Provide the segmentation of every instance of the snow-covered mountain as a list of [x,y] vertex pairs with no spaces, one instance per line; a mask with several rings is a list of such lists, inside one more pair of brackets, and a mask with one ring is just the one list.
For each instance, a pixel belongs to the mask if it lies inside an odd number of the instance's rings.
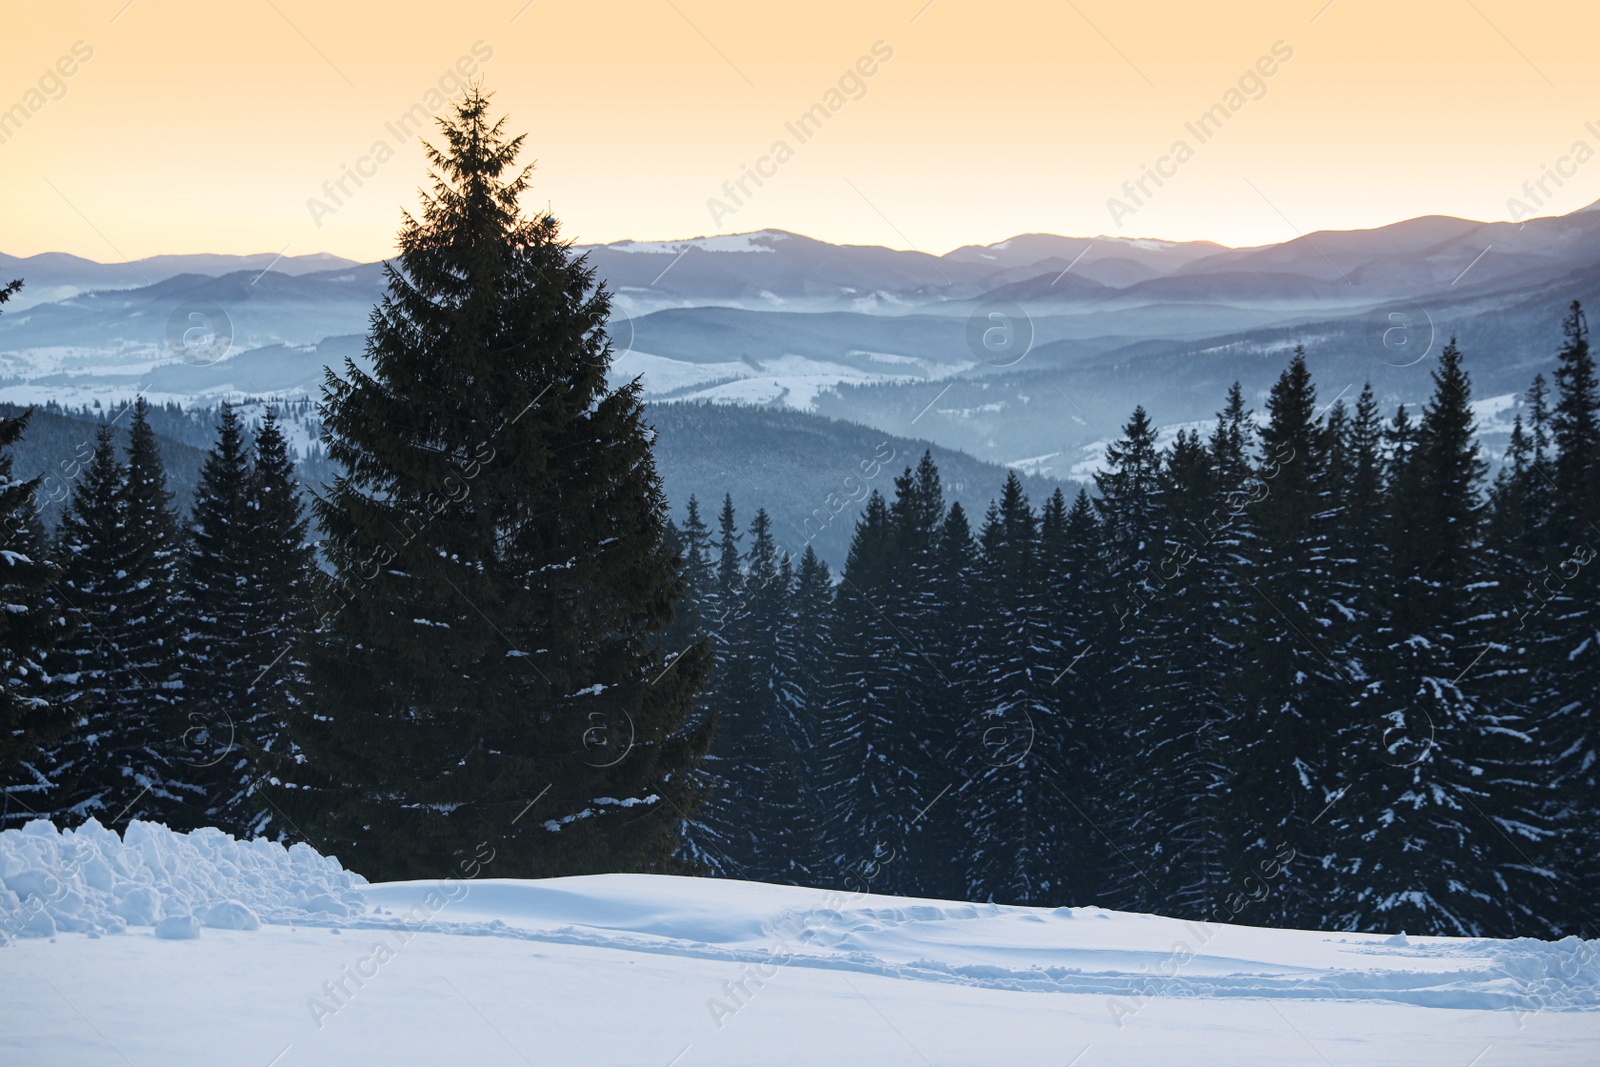
[[[1168,426],[1206,419],[1233,378],[1262,390],[1294,343],[1307,343],[1318,370],[1356,383],[1372,378],[1394,403],[1426,394],[1426,363],[1398,368],[1386,346],[1397,314],[1434,351],[1457,331],[1475,378],[1498,394],[1519,391],[1548,358],[1556,307],[1593,294],[1600,264],[1600,212],[1582,211],[1513,225],[1433,216],[1368,230],[1314,233],[1275,245],[1232,249],[1206,242],[1027,234],[938,256],[873,246],[835,245],[779,230],[663,241],[623,241],[580,248],[614,295],[615,378],[642,378],[647,399],[766,405],[831,414],[1060,476],[1081,473],[1080,451],[1112,435],[1136,402]],[[319,256],[264,256],[176,256],[105,265],[63,255],[0,259],[0,275],[26,278],[21,300],[0,319],[0,400],[78,404],[144,393],[156,401],[213,402],[223,397],[316,395],[325,367],[359,355],[371,308],[382,292],[382,267]]]

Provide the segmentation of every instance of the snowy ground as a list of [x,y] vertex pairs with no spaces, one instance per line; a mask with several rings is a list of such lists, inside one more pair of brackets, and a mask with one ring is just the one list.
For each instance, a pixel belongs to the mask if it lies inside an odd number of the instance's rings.
[[1600,970],[1595,943],[1398,938],[1210,926],[1088,908],[1047,910],[842,894],[741,882],[619,875],[532,882],[494,879],[488,851],[454,880],[368,885],[313,852],[135,825],[126,844],[105,830],[58,835],[41,825],[0,835],[0,922],[10,943],[0,954],[0,1063],[33,1065],[568,1064],[1022,1065],[1183,1064],[1595,1064],[1600,1057]]

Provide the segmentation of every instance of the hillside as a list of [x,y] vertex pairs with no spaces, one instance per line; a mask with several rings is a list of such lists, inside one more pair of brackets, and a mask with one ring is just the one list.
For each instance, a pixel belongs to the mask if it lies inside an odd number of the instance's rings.
[[[857,516],[871,490],[893,497],[893,478],[930,448],[944,476],[947,497],[961,502],[977,522],[1005,479],[1006,469],[909,435],[885,434],[866,426],[784,409],[691,403],[652,405],[647,416],[657,430],[656,461],[675,518],[682,522],[690,495],[696,496],[709,523],[724,494],[732,494],[742,528],[761,506],[773,516],[778,543],[798,557],[808,544],[835,567],[843,564]],[[30,477],[53,470],[61,474],[45,488],[44,521],[53,527],[68,486],[72,457],[92,444],[95,420],[83,414],[39,409],[16,453],[15,472]],[[215,409],[196,406],[180,416],[167,408],[153,408],[152,419],[168,468],[176,505],[187,514],[213,430]],[[308,463],[302,439],[302,476],[312,490],[327,478],[331,469],[319,456]],[[1056,486],[1052,481],[1030,476],[1024,479],[1029,492],[1042,501]],[[303,438],[316,430],[315,416],[306,416],[295,432]],[[0,404],[0,413],[22,410],[15,405]],[[250,405],[245,412],[248,419],[259,405]],[[118,438],[126,446],[125,429]]]

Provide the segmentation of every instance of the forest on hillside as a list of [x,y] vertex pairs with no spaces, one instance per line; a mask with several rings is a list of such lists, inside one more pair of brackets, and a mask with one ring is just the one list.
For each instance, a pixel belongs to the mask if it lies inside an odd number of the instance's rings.
[[931,452],[895,474],[887,454],[860,460],[864,504],[843,561],[787,552],[764,508],[741,525],[730,484],[716,514],[671,522],[639,382],[608,383],[610,294],[549,213],[521,214],[519,148],[474,89],[447,123],[423,210],[403,227],[361,363],[329,372],[317,413],[328,474],[305,501],[280,414],[271,409],[253,434],[230,405],[216,417],[186,511],[179,510],[155,423],[191,434],[186,415],[136,402],[107,416],[62,470],[61,519],[44,523],[42,480],[11,475],[32,414],[0,415],[0,769],[4,825],[150,822],[307,842],[375,881],[445,877],[494,842],[497,876],[528,878],[616,871],[709,874],[899,894],[1052,906],[1088,904],[1258,925],[1497,936],[1589,933],[1600,874],[1600,776],[1593,701],[1600,690],[1600,386],[1582,307],[1567,310],[1553,381],[1535,377],[1495,475],[1475,434],[1468,358],[1453,340],[1432,365],[1432,397],[1417,410],[1380,411],[1373,389],[1320,401],[1303,350],[1288,361],[1258,414],[1235,383],[1211,426],[1160,446],[1149,413],[1135,408],[1089,488],[1036,501],[1013,471],[980,516],[953,500]]

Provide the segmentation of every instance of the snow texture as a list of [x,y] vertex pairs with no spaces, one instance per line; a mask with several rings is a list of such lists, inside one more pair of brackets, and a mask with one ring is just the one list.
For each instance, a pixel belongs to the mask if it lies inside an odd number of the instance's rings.
[[213,829],[184,834],[136,821],[123,837],[92,822],[73,832],[39,822],[0,834],[7,949],[0,951],[0,1063],[278,1063],[508,1062],[635,1063],[917,1063],[984,1064],[1211,1063],[1359,1062],[1363,1063],[1590,1063],[1600,1016],[1600,943],[1338,934],[1208,924],[1087,907],[1048,909],[888,897],[727,880],[620,874],[530,881],[464,878],[371,885],[308,847],[237,841]]
[[177,834],[160,825],[134,821],[122,836],[92,820],[75,830],[60,830],[42,820],[0,833],[0,943],[19,937],[51,937],[59,931],[117,935],[130,927],[154,927],[158,938],[199,937],[200,926],[253,931],[262,921],[279,923],[340,918],[365,911],[361,890],[366,881],[303,843],[286,847],[263,839],[243,842],[212,828]]

